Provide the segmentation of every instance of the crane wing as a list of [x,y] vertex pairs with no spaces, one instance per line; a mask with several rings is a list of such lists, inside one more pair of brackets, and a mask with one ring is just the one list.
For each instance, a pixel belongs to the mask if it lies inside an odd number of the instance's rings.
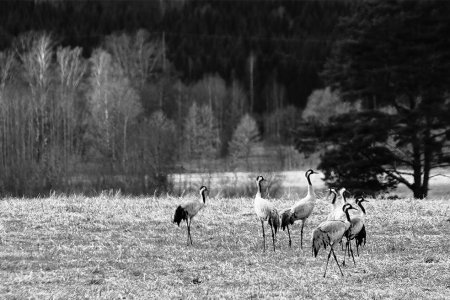
[[341,240],[342,237],[349,226],[346,222],[338,220],[329,220],[319,224],[318,229],[324,233],[326,233],[329,237],[330,244],[332,244],[337,241]]
[[311,213],[311,212],[314,207],[314,203],[306,200],[305,198],[295,204],[291,209],[292,218],[296,220],[302,219],[308,217]]

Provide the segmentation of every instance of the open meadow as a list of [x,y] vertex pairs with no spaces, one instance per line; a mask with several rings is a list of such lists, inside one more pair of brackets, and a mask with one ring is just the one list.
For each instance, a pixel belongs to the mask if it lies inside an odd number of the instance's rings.
[[[270,248],[263,254],[261,228],[253,209],[253,198],[218,198],[213,195],[207,199],[206,206],[192,221],[193,246],[186,246],[186,226],[183,222],[179,228],[170,222],[177,204],[187,199],[198,198],[197,194],[188,194],[181,198],[168,196],[159,198],[128,197],[117,194],[104,194],[90,198],[80,196],[53,196],[49,198],[27,199],[7,198],[0,200],[1,243],[0,248],[0,299],[194,299],[203,298],[252,299],[256,298],[369,299],[450,299],[450,201],[445,198],[425,200],[370,200],[366,205],[367,243],[356,260],[356,266],[349,260],[343,270],[345,277],[341,277],[335,262],[330,260],[327,277],[323,278],[327,252],[322,249],[316,259],[311,256],[311,230],[324,219],[331,207],[324,199],[318,199],[315,209],[305,228],[304,250],[300,249],[300,226],[296,223],[292,228],[293,247],[289,250],[286,232],[279,232],[276,253]],[[297,195],[291,194],[288,198],[270,199],[281,209],[294,203]],[[338,259],[342,260],[343,252],[338,248]]]

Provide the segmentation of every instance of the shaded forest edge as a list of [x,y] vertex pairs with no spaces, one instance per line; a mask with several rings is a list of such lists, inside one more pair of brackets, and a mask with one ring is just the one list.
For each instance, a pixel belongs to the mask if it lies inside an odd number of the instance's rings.
[[[286,168],[299,167],[298,155],[292,147],[290,129],[299,117],[311,91],[320,85],[318,74],[333,41],[331,33],[340,15],[348,11],[349,4],[340,2],[240,1],[128,1],[2,1],[0,13],[0,42],[2,65],[1,105],[2,123],[1,171],[0,189],[2,193],[21,195],[43,194],[53,190],[61,191],[98,190],[113,188],[130,193],[136,193],[171,190],[166,174],[173,172],[221,170],[225,171],[250,170],[254,167],[275,171]],[[275,165],[266,163],[268,155],[275,161]]]
[[[0,49],[9,48],[16,37],[28,31],[45,31],[53,34],[60,46],[82,47],[84,57],[89,57],[94,49],[99,46],[107,35],[120,32],[131,34],[140,29],[145,29],[153,39],[165,40],[167,58],[173,64],[178,76],[185,82],[190,83],[200,80],[207,74],[217,74],[228,83],[236,80],[240,82],[251,98],[250,108],[252,112],[262,113],[273,110],[282,105],[291,104],[301,108],[305,107],[307,98],[313,90],[322,86],[318,75],[334,41],[333,31],[340,17],[349,13],[352,1],[173,1],[2,1],[0,13]],[[281,94],[279,103],[270,97],[275,93]],[[253,72],[251,80],[249,72]],[[252,63],[254,70],[250,70]]]
[[364,194],[386,192],[401,184],[411,190],[415,198],[426,198],[433,170],[450,166],[450,60],[448,55],[450,23],[450,3],[443,1],[392,1],[216,1],[130,2],[62,2],[48,1],[20,2],[24,10],[17,10],[8,2],[2,2],[2,15],[0,65],[0,164],[2,168],[0,190],[4,193],[26,195],[53,191],[72,191],[77,188],[74,178],[88,179],[94,191],[115,188],[127,193],[165,192],[171,190],[167,174],[178,172],[240,171],[255,168],[262,172],[261,165],[252,166],[256,149],[264,149],[257,156],[280,162],[275,170],[283,169],[287,158],[289,167],[298,167],[301,163],[294,163],[313,153],[320,161],[318,168],[323,171],[327,186],[345,186]]

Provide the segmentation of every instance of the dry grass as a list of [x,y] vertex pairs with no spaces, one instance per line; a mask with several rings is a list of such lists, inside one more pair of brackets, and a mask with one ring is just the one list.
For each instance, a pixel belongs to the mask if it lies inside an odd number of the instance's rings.
[[[77,196],[40,199],[4,199],[0,201],[1,242],[0,247],[0,299],[34,298],[39,299],[122,299],[181,298],[185,299],[212,298],[242,298],[387,299],[450,299],[450,209],[448,200],[373,200],[367,206],[368,216],[367,220],[368,242],[357,262],[343,267],[345,277],[341,277],[335,264],[331,264],[327,278],[322,278],[327,254],[322,250],[316,260],[310,255],[310,231],[323,219],[330,206],[324,201],[319,201],[305,229],[306,241],[305,249],[299,250],[299,225],[293,227],[293,249],[287,248],[287,237],[284,232],[278,233],[278,251],[262,252],[260,225],[253,214],[253,198],[208,199],[207,206],[194,220],[192,226],[194,246],[186,246],[185,224],[179,228],[170,222],[176,205],[184,199],[168,197],[162,198],[133,198],[116,195],[104,195],[93,199]],[[278,207],[287,207],[296,199],[273,200]],[[338,257],[342,260],[342,251],[338,250]]]

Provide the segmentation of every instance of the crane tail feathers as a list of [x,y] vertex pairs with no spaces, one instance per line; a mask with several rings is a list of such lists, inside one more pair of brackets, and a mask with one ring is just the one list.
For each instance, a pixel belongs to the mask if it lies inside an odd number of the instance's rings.
[[270,215],[268,221],[268,223],[273,227],[276,234],[277,232],[280,227],[280,217],[277,210],[273,210]]
[[320,249],[322,243],[321,242],[322,238],[321,237],[321,231],[317,228],[313,231],[312,236],[312,244],[311,242],[312,248],[312,253],[314,257],[316,257]]
[[358,247],[361,246],[365,246],[366,242],[366,232],[364,224],[362,228],[360,231],[355,237],[356,246]]
[[284,211],[281,216],[281,227],[283,231],[284,231],[286,227],[293,224],[294,222],[292,221],[290,209],[289,209],[285,211]]
[[312,243],[311,241],[312,249],[312,253],[314,257],[316,257],[319,251],[322,246],[323,246],[325,250],[330,242],[330,238],[327,233],[321,230],[319,229],[321,228],[315,228],[312,234]]
[[178,227],[179,226],[182,220],[187,220],[187,213],[185,209],[184,209],[181,205],[176,208],[173,220],[173,223],[177,223]]

